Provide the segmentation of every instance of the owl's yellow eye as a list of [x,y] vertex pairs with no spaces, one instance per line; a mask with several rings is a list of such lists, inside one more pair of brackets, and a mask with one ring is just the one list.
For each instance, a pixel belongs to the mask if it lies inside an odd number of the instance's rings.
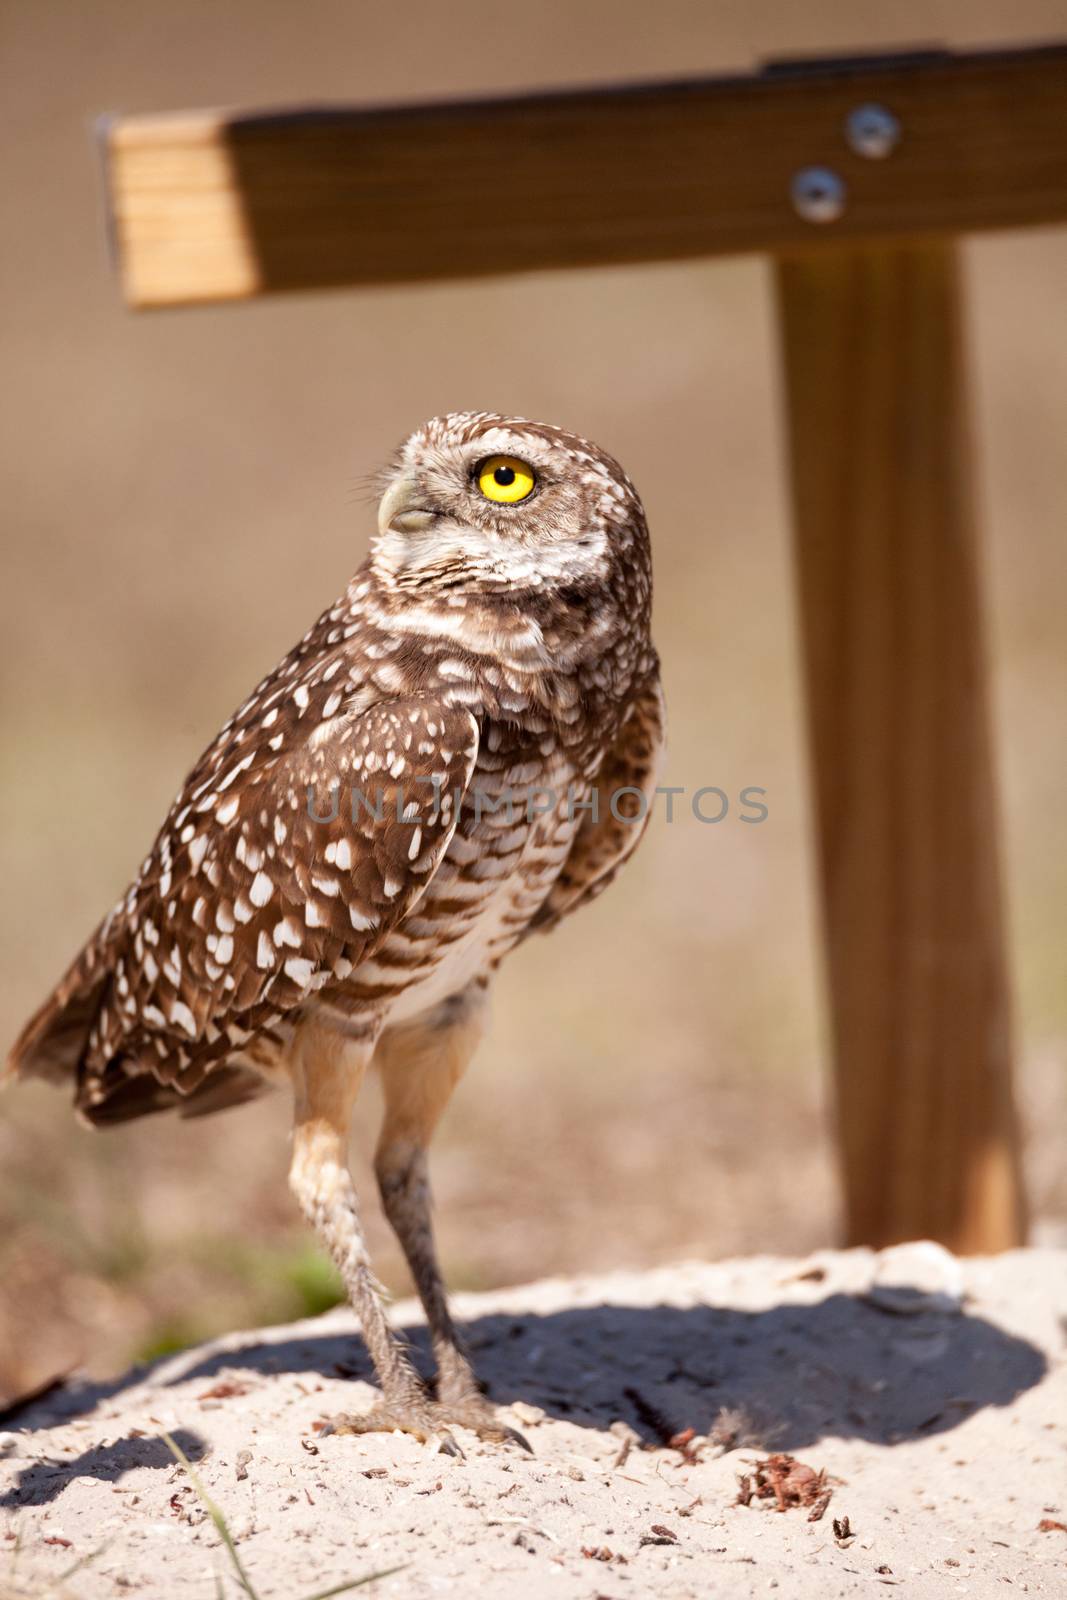
[[514,504],[527,498],[534,489],[535,479],[533,469],[525,462],[510,456],[494,456],[480,464],[477,470],[477,481],[480,492],[488,499],[496,503]]

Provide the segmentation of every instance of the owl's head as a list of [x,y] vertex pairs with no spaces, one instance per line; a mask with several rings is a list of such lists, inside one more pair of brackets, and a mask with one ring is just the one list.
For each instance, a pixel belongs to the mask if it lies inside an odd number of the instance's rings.
[[610,586],[622,567],[647,571],[647,535],[641,503],[629,478],[613,458],[587,440],[550,425],[488,413],[454,413],[432,419],[404,441],[385,475],[371,564],[390,589],[447,595],[550,595],[554,591]]

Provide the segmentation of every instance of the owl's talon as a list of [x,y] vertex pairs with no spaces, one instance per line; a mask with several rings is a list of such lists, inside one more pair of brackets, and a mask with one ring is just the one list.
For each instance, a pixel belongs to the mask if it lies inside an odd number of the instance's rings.
[[490,1443],[515,1445],[530,1454],[534,1454],[533,1448],[523,1434],[498,1419],[494,1407],[479,1394],[437,1402],[438,1412],[453,1426],[469,1429],[484,1441]]
[[400,1431],[412,1436],[422,1443],[443,1445],[446,1434],[433,1414],[431,1401],[415,1401],[391,1403],[383,1400],[364,1413],[342,1413],[330,1419],[331,1431],[340,1435],[359,1435],[378,1432],[389,1433]]
[[479,1396],[456,1403],[421,1401],[397,1403],[381,1402],[364,1414],[341,1414],[329,1419],[328,1431],[340,1435],[403,1431],[435,1451],[462,1460],[466,1458],[452,1431],[452,1427],[464,1428],[474,1433],[485,1442],[515,1445],[533,1455],[532,1447],[521,1433],[499,1421],[492,1406]]

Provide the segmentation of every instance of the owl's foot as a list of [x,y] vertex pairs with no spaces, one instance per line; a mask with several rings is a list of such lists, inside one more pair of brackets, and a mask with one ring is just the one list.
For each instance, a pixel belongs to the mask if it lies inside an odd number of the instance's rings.
[[338,1434],[360,1434],[401,1431],[446,1454],[462,1457],[462,1451],[449,1430],[446,1420],[438,1414],[437,1404],[426,1398],[414,1398],[391,1402],[383,1400],[366,1412],[358,1414],[342,1413],[330,1419],[331,1431]]
[[499,1421],[492,1406],[480,1396],[471,1396],[453,1403],[433,1401],[421,1398],[394,1403],[384,1400],[364,1414],[341,1414],[330,1419],[331,1432],[343,1434],[402,1431],[443,1453],[463,1458],[463,1453],[451,1431],[452,1427],[466,1428],[487,1442],[516,1444],[532,1454],[531,1446],[521,1434]]
[[488,1442],[514,1444],[533,1455],[532,1448],[524,1436],[516,1430],[500,1422],[493,1406],[486,1397],[465,1353],[455,1344],[453,1335],[452,1345],[437,1349],[438,1369],[436,1384],[437,1408],[456,1426],[466,1428]]
[[495,1408],[479,1392],[451,1398],[446,1397],[434,1404],[435,1411],[451,1425],[469,1430],[487,1442],[516,1445],[530,1454],[534,1453],[527,1439],[519,1431],[502,1423],[497,1416]]

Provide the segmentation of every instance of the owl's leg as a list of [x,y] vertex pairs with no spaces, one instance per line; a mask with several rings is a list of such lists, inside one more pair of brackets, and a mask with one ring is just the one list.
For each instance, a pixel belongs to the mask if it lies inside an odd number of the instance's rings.
[[372,1272],[359,1217],[357,1199],[348,1164],[348,1142],[353,1105],[375,1047],[376,1029],[363,1040],[345,1037],[311,1023],[305,1025],[295,1039],[289,1063],[295,1098],[294,1128],[290,1186],[302,1210],[336,1264],[357,1317],[382,1390],[383,1402],[366,1418],[337,1418],[337,1431],[364,1431],[363,1420],[376,1430],[404,1429],[425,1442],[434,1441],[451,1454],[461,1453],[431,1403],[402,1343],[387,1323],[380,1289]]
[[382,1037],[374,1061],[380,1068],[386,1111],[374,1161],[384,1209],[403,1249],[427,1317],[437,1366],[437,1413],[445,1423],[468,1427],[485,1439],[516,1442],[530,1449],[521,1435],[501,1424],[482,1394],[448,1306],[433,1239],[427,1149],[434,1130],[481,1037],[485,1018],[485,984],[477,983],[414,1022],[390,1030]]

